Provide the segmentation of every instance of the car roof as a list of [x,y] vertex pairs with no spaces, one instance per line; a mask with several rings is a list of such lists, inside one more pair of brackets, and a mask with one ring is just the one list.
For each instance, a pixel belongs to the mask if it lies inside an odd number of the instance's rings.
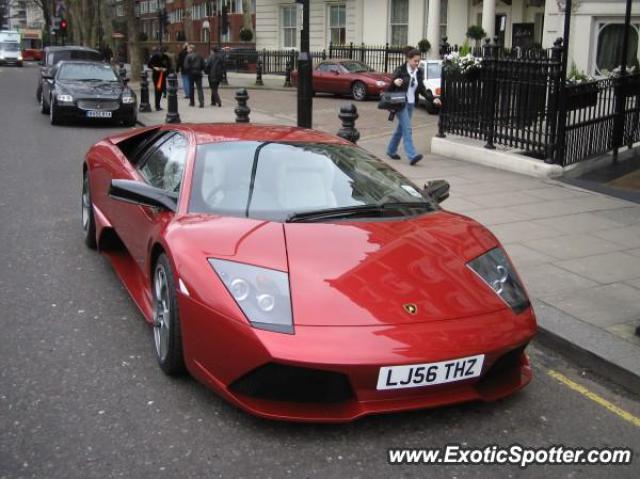
[[100,61],[87,60],[81,59],[83,60],[63,60],[59,61],[56,65],[57,68],[66,64],[71,64],[76,65],[80,64],[103,65],[111,66],[110,64]]
[[71,45],[73,46],[51,46],[45,47],[45,50],[49,52],[57,51],[74,50],[93,51],[91,52],[101,53],[96,50],[92,48],[84,46],[75,46]]
[[285,142],[301,142],[351,145],[351,143],[341,138],[323,132],[297,127],[278,125],[256,124],[222,123],[205,123],[201,124],[166,125],[166,129],[173,129],[191,131],[195,136],[197,144],[203,144],[234,141]]

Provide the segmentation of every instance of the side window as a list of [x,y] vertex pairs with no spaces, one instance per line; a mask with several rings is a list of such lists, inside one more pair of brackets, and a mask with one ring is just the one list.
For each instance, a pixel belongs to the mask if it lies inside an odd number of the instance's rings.
[[152,152],[141,167],[140,171],[144,178],[153,186],[171,192],[177,192],[180,190],[183,172],[186,161],[188,147],[188,143],[185,137],[177,133],[171,136]]
[[329,64],[320,64],[317,69],[320,72],[325,72],[329,71]]

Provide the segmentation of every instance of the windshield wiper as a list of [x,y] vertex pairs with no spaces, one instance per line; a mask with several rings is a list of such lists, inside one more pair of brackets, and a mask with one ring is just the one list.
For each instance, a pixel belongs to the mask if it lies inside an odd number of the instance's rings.
[[428,202],[393,202],[377,204],[362,205],[314,210],[290,214],[286,219],[286,222],[321,221],[327,219],[346,218],[366,214],[374,214],[379,217],[390,211],[396,211],[408,208],[415,208],[433,210],[433,205]]

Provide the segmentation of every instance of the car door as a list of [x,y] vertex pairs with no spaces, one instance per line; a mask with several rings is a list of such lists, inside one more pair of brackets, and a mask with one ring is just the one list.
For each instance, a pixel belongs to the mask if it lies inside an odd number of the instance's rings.
[[[182,186],[182,179],[188,155],[188,140],[183,134],[176,132],[169,132],[158,139],[135,165],[136,170],[141,180],[153,186],[164,190],[178,197]],[[120,202],[117,213],[113,218],[117,232],[134,260],[145,273],[144,266],[150,245],[150,239],[158,234],[173,218],[175,213],[148,206],[144,206]]]
[[327,92],[334,93],[343,93],[345,89],[344,84],[343,86],[344,80],[343,68],[338,64],[330,64],[328,70],[326,84]]
[[326,81],[329,64],[325,63],[321,63],[313,72],[313,91],[318,92],[326,92],[327,88]]

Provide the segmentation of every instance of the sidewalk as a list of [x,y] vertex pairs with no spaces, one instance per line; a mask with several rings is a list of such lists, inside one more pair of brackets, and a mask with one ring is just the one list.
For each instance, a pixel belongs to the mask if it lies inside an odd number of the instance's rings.
[[[531,296],[540,326],[540,338],[573,355],[579,365],[616,381],[633,391],[640,392],[640,338],[633,333],[640,324],[640,205],[549,179],[535,178],[428,154],[422,162],[412,168],[405,162],[386,160],[385,149],[393,125],[384,121],[384,113],[371,114],[375,106],[357,103],[361,118],[357,124],[361,134],[360,146],[374,153],[419,185],[433,179],[444,178],[451,184],[451,197],[443,204],[446,209],[474,218],[489,228],[503,244],[514,262]],[[250,90],[251,122],[294,125],[296,106],[295,88],[282,93]],[[222,90],[223,108],[193,108],[182,97],[179,102],[179,113],[183,122],[235,122],[233,93],[237,87],[250,87],[251,79],[229,77],[233,90]],[[334,135],[340,125],[335,112],[349,100],[337,101],[330,98],[316,102],[320,110],[314,109],[314,127]],[[434,134],[436,118],[424,114],[414,121],[414,138],[420,139],[421,152],[427,153],[428,138]],[[139,114],[139,121],[146,125],[163,123],[167,111]]]

